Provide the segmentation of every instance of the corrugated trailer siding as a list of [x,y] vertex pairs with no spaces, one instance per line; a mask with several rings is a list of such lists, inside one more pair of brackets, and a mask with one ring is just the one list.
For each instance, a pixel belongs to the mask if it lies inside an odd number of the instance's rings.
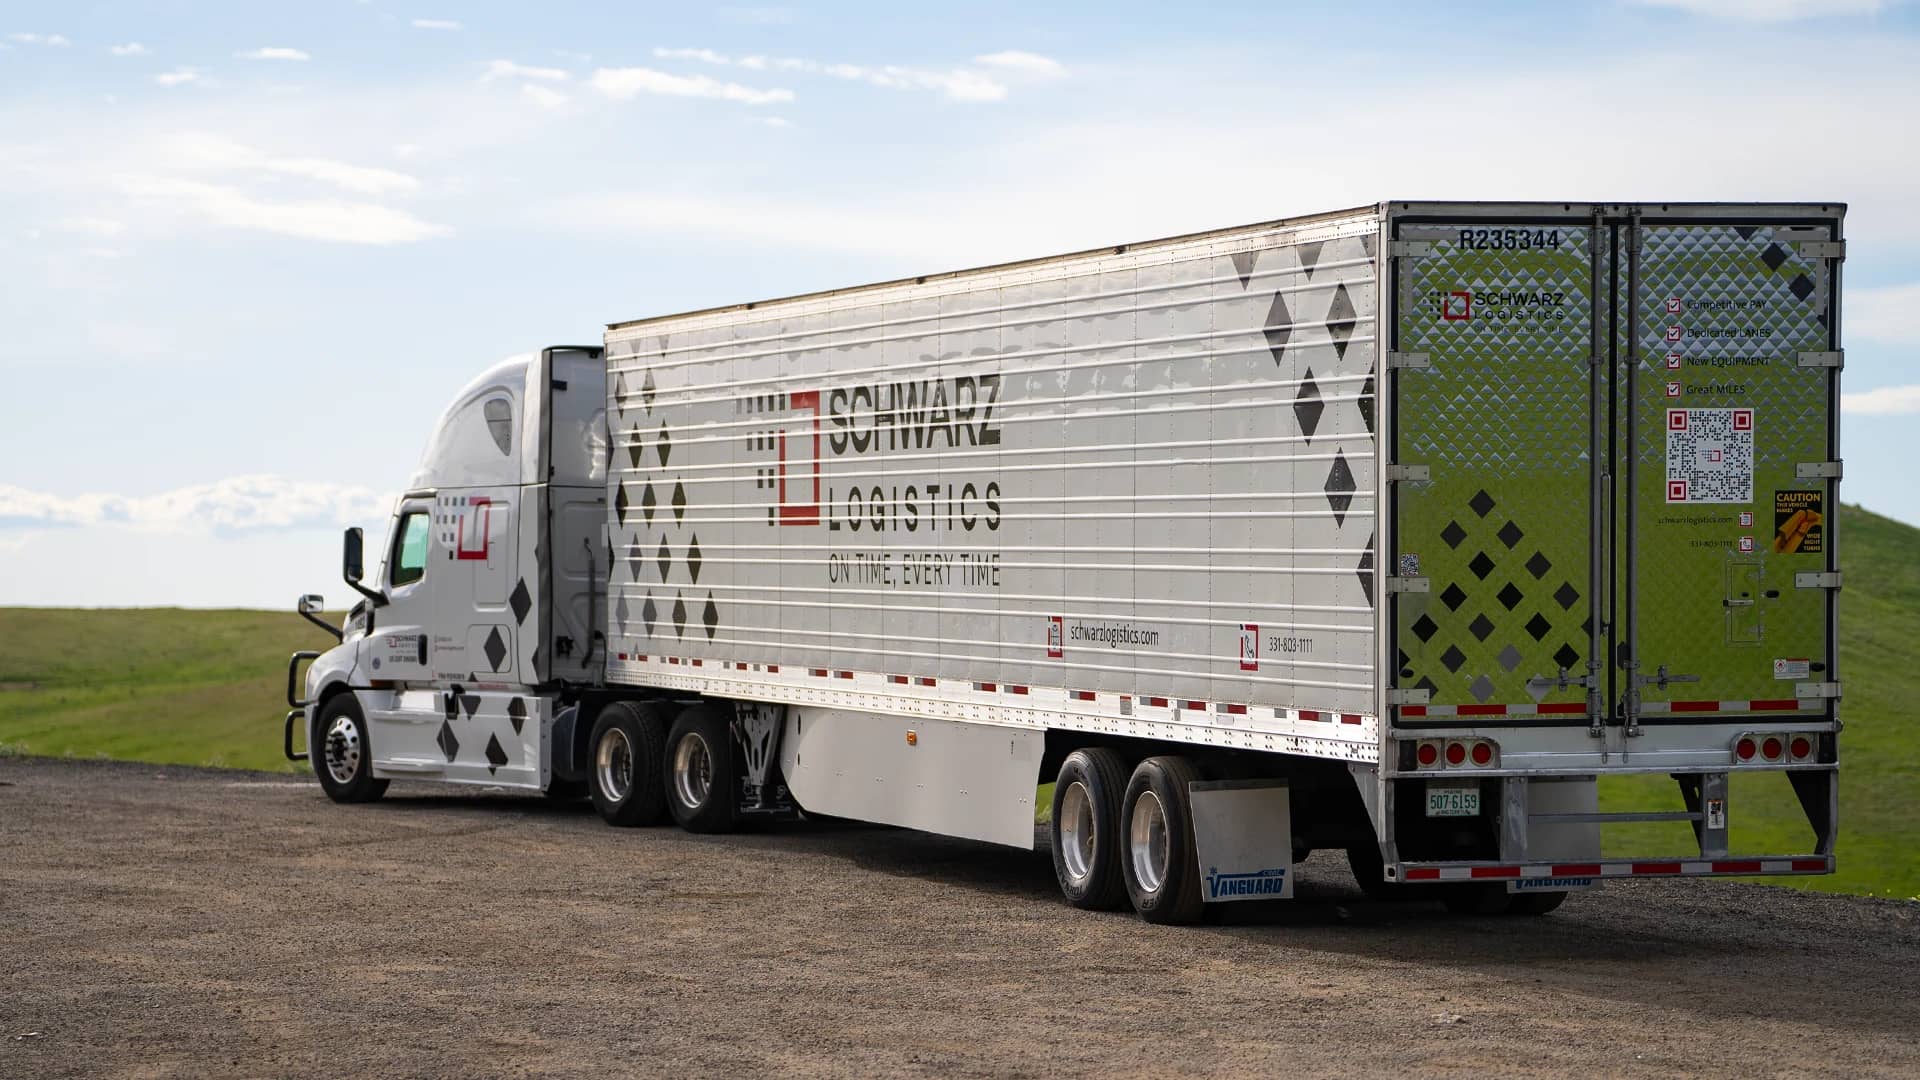
[[793,701],[795,676],[866,686],[874,673],[904,696],[928,698],[923,681],[1017,687],[1077,709],[1110,715],[1116,694],[1160,721],[1262,730],[1297,709],[1373,713],[1376,309],[1378,215],[1369,211],[839,293],[613,327],[607,337],[615,453],[610,492],[614,550],[610,679],[675,687],[724,662],[733,695]]

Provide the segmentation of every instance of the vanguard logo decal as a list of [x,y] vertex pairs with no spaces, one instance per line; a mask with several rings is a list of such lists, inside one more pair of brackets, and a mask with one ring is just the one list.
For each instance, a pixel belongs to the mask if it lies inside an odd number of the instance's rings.
[[1223,874],[1215,868],[1209,868],[1206,878],[1207,892],[1206,899],[1213,900],[1228,897],[1281,896],[1284,891],[1287,868],[1271,868],[1247,873]]

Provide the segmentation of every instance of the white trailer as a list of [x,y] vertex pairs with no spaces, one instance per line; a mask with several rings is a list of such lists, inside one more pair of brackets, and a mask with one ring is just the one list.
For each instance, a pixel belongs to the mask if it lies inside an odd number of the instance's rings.
[[[1070,902],[1187,922],[1208,902],[1291,896],[1293,863],[1314,848],[1342,848],[1369,893],[1427,891],[1465,910],[1539,912],[1610,877],[1831,873],[1837,820],[1836,491],[1842,205],[1458,204],[1390,202],[1354,210],[610,326],[602,347],[560,348],[494,369],[455,400],[397,512],[378,587],[360,586],[358,531],[348,534],[347,577],[368,597],[310,672],[287,729],[304,720],[320,780],[341,800],[375,796],[391,776],[423,776],[590,795],[609,822],[723,830],[747,814],[823,813],[1030,848],[1037,786],[1051,782],[1053,863]],[[1729,844],[1729,775],[1773,773],[1797,793],[1816,842],[1803,853],[1736,853]],[[1603,856],[1602,827],[1652,819],[1690,822],[1699,852],[1666,858]],[[1600,811],[1598,778],[1627,772],[1672,774],[1685,811]]]

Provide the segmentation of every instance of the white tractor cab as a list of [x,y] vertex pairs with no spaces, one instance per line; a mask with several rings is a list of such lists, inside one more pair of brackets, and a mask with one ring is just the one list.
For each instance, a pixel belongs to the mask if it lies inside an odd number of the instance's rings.
[[[555,347],[500,362],[464,388],[441,417],[406,492],[397,499],[376,577],[366,582],[362,530],[349,528],[344,541],[343,577],[363,597],[338,629],[320,619],[321,597],[303,596],[298,611],[341,641],[324,653],[298,652],[290,662],[285,750],[295,761],[294,726],[304,719],[315,772],[329,795],[342,802],[377,798],[391,778],[408,776],[583,795],[578,769],[555,769],[543,742],[583,687],[598,686],[604,665],[604,612],[596,611],[608,557],[605,530],[608,453],[605,363],[599,346]],[[309,659],[303,699],[292,696],[300,663]]]

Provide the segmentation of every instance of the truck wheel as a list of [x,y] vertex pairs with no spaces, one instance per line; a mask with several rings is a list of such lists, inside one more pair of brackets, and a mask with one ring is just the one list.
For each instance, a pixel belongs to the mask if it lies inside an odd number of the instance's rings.
[[1121,826],[1127,850],[1122,865],[1126,888],[1135,910],[1147,921],[1162,924],[1184,924],[1196,921],[1202,912],[1199,875],[1194,849],[1189,785],[1200,778],[1195,767],[1184,757],[1158,756],[1143,760],[1133,773],[1123,798]]
[[311,759],[320,784],[331,799],[341,804],[367,802],[380,798],[388,788],[389,781],[372,776],[372,755],[363,713],[352,692],[343,692],[328,700],[320,712],[316,727],[320,737]]
[[731,831],[735,827],[734,802],[734,771],[730,726],[723,714],[710,706],[698,705],[684,710],[674,723],[666,742],[665,799],[674,819],[686,830],[697,833],[718,833]]
[[1349,866],[1356,883],[1366,897],[1377,902],[1389,902],[1416,899],[1407,886],[1397,883],[1388,883],[1384,877],[1384,864],[1377,844],[1370,839],[1350,846],[1346,849]]
[[1075,750],[1065,759],[1059,771],[1053,795],[1051,829],[1053,863],[1063,896],[1075,907],[1088,910],[1118,910],[1125,902],[1127,893],[1120,865],[1122,860],[1120,814],[1127,776],[1124,760],[1111,748],[1095,747]]
[[591,752],[590,791],[595,808],[607,823],[623,827],[650,825],[660,822],[664,805],[661,781],[666,727],[658,706],[618,701],[600,710],[590,741]]

